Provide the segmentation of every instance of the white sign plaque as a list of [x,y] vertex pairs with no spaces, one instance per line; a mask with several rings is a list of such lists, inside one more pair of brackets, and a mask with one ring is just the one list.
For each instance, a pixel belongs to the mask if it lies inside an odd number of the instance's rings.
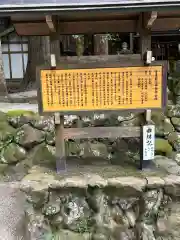
[[143,160],[150,160],[154,159],[155,145],[155,125],[144,125],[143,128]]

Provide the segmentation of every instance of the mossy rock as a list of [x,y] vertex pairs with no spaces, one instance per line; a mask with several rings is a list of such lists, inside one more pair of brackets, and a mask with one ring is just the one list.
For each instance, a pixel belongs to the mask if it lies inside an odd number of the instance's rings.
[[26,158],[26,153],[25,149],[14,143],[10,143],[10,144],[4,147],[1,151],[0,155],[0,159],[1,163],[9,164],[13,164],[23,160]]
[[8,168],[9,165],[8,164],[4,164],[0,163],[0,174],[4,174]]
[[159,125],[165,120],[165,116],[163,111],[162,113],[161,109],[160,111],[152,111],[152,113],[151,118],[154,123],[158,125]]
[[176,117],[179,118],[180,116],[180,106],[178,105],[170,105],[166,107],[165,114],[166,116],[172,118],[172,117]]
[[45,240],[62,240],[60,239],[65,240],[90,240],[91,238],[90,233],[88,234],[75,233],[71,231],[66,230],[63,230],[59,231],[53,234],[54,233],[46,234],[46,235],[44,239]]
[[109,153],[106,145],[100,142],[95,141],[93,142],[86,142],[80,143],[80,156],[84,158],[99,157],[103,159],[108,159],[109,157]]
[[173,89],[174,94],[178,96],[180,95],[180,82],[178,78],[178,82],[177,80],[176,84],[173,85],[175,85]]
[[68,156],[79,156],[81,152],[80,144],[74,141],[69,141],[71,140],[65,142],[65,144],[66,152]]
[[155,141],[155,152],[159,154],[159,153],[164,155],[169,156],[172,154],[173,149],[169,142],[168,141],[168,140],[160,138],[156,138]]
[[139,114],[138,116],[130,120],[121,122],[120,126],[141,126],[145,124],[145,119],[144,114]]
[[180,130],[180,118],[174,117],[172,117],[171,120],[172,123],[175,128],[179,133]]
[[6,142],[7,141],[12,141],[15,133],[16,133],[16,129],[15,129],[11,126],[7,123],[9,122],[0,122],[0,141]]
[[51,132],[46,132],[45,135],[45,142],[49,145],[54,146],[55,144],[55,131]]
[[11,110],[7,112],[7,116],[9,117],[24,116],[33,116],[37,114],[32,111],[28,110]]
[[43,143],[33,148],[29,153],[28,158],[32,166],[33,165],[40,165],[49,167],[55,169],[56,163],[55,151],[55,147],[50,146]]
[[14,139],[15,142],[21,146],[29,150],[30,149],[31,149],[35,146],[45,141],[45,134],[44,132],[34,128],[28,124],[26,124],[22,126],[22,127],[17,130],[17,133]]
[[177,133],[175,132],[172,133],[168,135],[168,140],[170,144],[171,144],[175,151],[176,150],[178,152],[180,152],[180,138],[179,138]]
[[169,134],[173,132],[174,132],[174,128],[172,124],[169,122],[161,122],[163,123],[159,125],[155,125],[155,135],[158,137],[165,137]]

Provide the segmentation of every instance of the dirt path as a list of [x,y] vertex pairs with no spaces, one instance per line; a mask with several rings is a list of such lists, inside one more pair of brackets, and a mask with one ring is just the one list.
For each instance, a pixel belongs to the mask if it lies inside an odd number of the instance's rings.
[[25,235],[24,216],[24,208],[23,210],[24,204],[24,198],[22,194],[18,189],[18,188],[17,184],[5,183],[0,183],[0,240],[28,240],[23,236]]

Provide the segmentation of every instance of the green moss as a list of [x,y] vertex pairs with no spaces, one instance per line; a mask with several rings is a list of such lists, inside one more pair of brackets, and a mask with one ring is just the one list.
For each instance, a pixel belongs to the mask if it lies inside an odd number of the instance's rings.
[[168,140],[167,140],[160,138],[156,138],[155,141],[155,151],[158,153],[162,153],[167,156],[170,156],[172,154],[172,150],[173,150],[171,145],[169,144]]
[[28,116],[26,115],[32,116],[36,114],[37,113],[32,112],[34,111],[26,110],[11,110],[7,112],[7,116],[10,117],[15,117],[24,115]]

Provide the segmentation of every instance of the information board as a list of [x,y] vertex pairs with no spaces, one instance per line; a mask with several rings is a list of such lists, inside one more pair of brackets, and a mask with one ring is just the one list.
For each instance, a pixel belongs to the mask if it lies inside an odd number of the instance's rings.
[[144,66],[140,67],[131,67],[109,68],[78,69],[62,70],[41,70],[40,73],[41,95],[42,105],[42,112],[53,112],[60,111],[71,112],[82,111],[115,110],[133,109],[160,108],[162,107],[163,70],[163,66]]

